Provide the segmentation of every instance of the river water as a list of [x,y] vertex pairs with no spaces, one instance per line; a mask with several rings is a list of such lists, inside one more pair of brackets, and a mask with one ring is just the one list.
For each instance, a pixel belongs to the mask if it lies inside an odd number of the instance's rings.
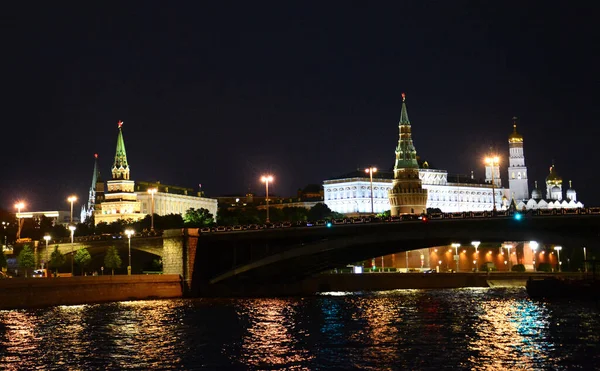
[[537,370],[600,369],[600,310],[596,303],[574,302],[549,302],[530,300],[523,288],[497,288],[493,289],[405,290],[368,293],[329,293],[314,297],[298,298],[218,299],[187,299],[119,302],[106,304],[56,307],[46,309],[0,311],[0,370],[124,370],[266,369],[321,370],[341,369],[394,370]]

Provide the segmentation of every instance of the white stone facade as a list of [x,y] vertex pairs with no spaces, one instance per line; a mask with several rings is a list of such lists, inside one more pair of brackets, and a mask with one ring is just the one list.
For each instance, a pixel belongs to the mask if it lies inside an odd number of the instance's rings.
[[[191,208],[198,209],[203,208],[208,210],[216,220],[217,208],[217,200],[208,198],[170,193],[160,192],[154,193],[154,213],[161,216],[172,214],[178,214],[185,215],[186,211]],[[152,211],[152,196],[147,192],[136,192],[137,198],[141,203],[141,212],[144,214],[150,214]]]
[[[422,187],[427,190],[427,208],[438,208],[443,212],[482,211],[492,211],[493,205],[492,184],[452,183],[447,183],[447,172],[442,170],[424,169],[419,169],[419,177],[422,182]],[[324,203],[333,211],[345,214],[371,213],[371,192],[370,179],[366,177],[354,177],[324,181]],[[388,193],[392,188],[393,179],[373,178],[373,206],[375,214],[390,210],[390,206]],[[499,211],[507,206],[503,204],[503,196],[506,191],[502,188],[494,188],[496,207]]]

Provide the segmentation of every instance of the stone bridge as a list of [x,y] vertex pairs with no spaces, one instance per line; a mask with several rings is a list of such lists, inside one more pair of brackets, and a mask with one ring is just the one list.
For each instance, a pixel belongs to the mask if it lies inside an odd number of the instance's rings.
[[202,286],[218,284],[234,285],[247,283],[260,284],[295,282],[322,271],[394,253],[435,246],[447,246],[455,241],[468,246],[473,239],[486,242],[525,241],[533,240],[543,243],[560,244],[566,248],[586,246],[591,249],[600,247],[600,215],[552,216],[523,217],[520,221],[511,218],[453,219],[448,220],[412,221],[341,225],[329,227],[306,227],[285,229],[203,234],[189,233],[187,239],[188,246],[194,249],[196,257],[193,269],[193,285],[196,292],[202,294]]
[[[131,248],[162,257],[164,273],[182,275],[186,284],[186,289],[193,294],[202,295],[204,289],[212,285],[237,285],[249,282],[253,284],[296,282],[320,272],[388,254],[435,246],[447,246],[455,241],[468,246],[473,239],[488,242],[521,241],[533,240],[543,243],[560,244],[566,248],[586,246],[591,250],[600,247],[600,215],[562,215],[550,216],[523,217],[520,221],[510,218],[457,219],[393,222],[288,228],[247,231],[199,233],[198,229],[179,229],[167,230],[162,237],[139,237],[131,239]],[[94,257],[103,254],[109,246],[117,246],[122,258],[127,259],[128,240],[124,238],[110,241],[92,241],[70,244],[59,244],[60,251],[67,255],[85,246]],[[46,249],[43,243],[36,248],[40,258],[45,259]],[[49,254],[57,244],[49,244]]]

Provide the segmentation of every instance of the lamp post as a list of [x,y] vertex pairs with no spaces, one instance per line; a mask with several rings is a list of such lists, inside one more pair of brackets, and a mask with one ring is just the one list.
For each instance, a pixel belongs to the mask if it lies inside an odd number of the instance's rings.
[[45,240],[46,248],[46,257],[47,255],[46,264],[46,269],[48,268],[49,264],[49,258],[48,243],[51,238],[51,236],[49,235],[44,235],[43,239]]
[[586,247],[583,247],[584,264],[584,272],[587,273],[587,264],[586,251]]
[[72,225],[73,221],[73,204],[77,199],[77,197],[75,196],[71,196],[67,199],[70,203],[70,222]]
[[[4,231],[5,243],[4,245],[8,248],[7,241],[7,234],[6,230],[7,226],[11,223],[8,223],[3,221],[2,223]],[[585,254],[585,247],[584,249],[584,256]]]
[[472,241],[471,243],[473,247],[474,245],[475,251],[475,262],[474,260],[475,267],[475,271],[479,270],[478,269],[478,246],[479,246],[481,242],[479,241]]
[[511,270],[511,266],[512,266],[510,250],[513,246],[512,244],[506,244],[503,246],[507,249],[508,253],[508,267],[509,271]]
[[485,163],[491,166],[492,191],[493,201],[493,212],[497,211],[495,199],[495,166],[498,165],[500,160],[498,156],[493,156],[495,157],[489,157],[485,158]]
[[127,271],[128,269],[128,275],[131,275],[131,237],[134,233],[134,230],[130,229],[125,230],[125,232],[128,238],[128,266]]
[[533,267],[534,273],[536,270],[536,251],[539,245],[536,241],[530,241],[529,244],[532,251],[533,259],[532,257]]
[[17,216],[16,214],[18,227],[17,230],[17,240],[19,240],[22,227],[21,218],[21,211],[25,206],[25,205],[22,201],[19,202],[15,204],[15,208],[17,208]]
[[269,198],[268,193],[269,187],[269,183],[273,181],[273,176],[271,175],[266,175],[261,177],[261,181],[265,183],[266,189],[266,223],[270,223],[269,214]]
[[370,178],[370,188],[371,208],[371,214],[375,215],[374,214],[374,209],[373,190],[373,173],[377,172],[377,168],[375,167],[370,167],[366,169],[365,168],[365,172],[369,174]]
[[71,232],[71,274],[73,277],[74,271],[74,266],[73,264],[74,260],[73,256],[74,246],[74,232],[76,229],[75,225],[71,224],[68,227]]
[[157,191],[157,189],[155,188],[150,188],[152,189],[148,189],[148,192],[151,196],[151,230],[153,233],[154,229],[154,195]]
[[555,245],[554,250],[557,251],[558,269],[559,272],[561,272],[561,268],[560,253],[561,249],[562,251],[562,246],[556,246]]
[[454,255],[454,259],[456,262],[456,272],[460,271],[459,270],[459,259],[458,248],[462,245],[459,243],[452,243],[451,246],[455,248],[456,254]]

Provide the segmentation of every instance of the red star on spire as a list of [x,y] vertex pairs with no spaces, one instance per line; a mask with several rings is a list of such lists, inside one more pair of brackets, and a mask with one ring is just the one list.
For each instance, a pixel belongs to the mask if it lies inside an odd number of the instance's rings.
[[118,124],[118,128],[121,128],[123,124],[123,121],[121,120],[119,120]]

